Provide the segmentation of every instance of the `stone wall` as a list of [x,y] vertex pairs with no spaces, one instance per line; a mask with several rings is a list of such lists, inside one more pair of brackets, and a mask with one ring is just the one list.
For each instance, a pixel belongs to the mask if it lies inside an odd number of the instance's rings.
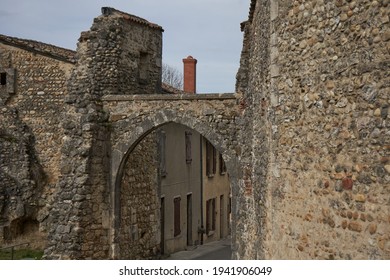
[[[223,154],[231,181],[232,189],[234,194],[238,193],[237,181],[242,172],[237,158],[237,152],[239,147],[237,138],[237,127],[240,111],[237,105],[237,100],[235,96],[229,94],[215,95],[179,95],[156,94],[152,95],[112,95],[103,97],[105,111],[110,112],[109,122],[111,127],[111,163],[110,178],[111,186],[115,186],[110,197],[119,197],[118,183],[125,166],[127,156],[136,146],[141,139],[155,129],[169,123],[175,123],[184,125],[202,134]],[[232,226],[234,228],[238,219],[236,203],[239,198],[233,197],[233,216],[234,222]],[[233,235],[232,240],[236,238],[234,229],[232,229]],[[243,217],[240,216],[240,223],[244,224]],[[117,230],[114,226],[114,235]],[[114,245],[117,241],[114,237]],[[118,214],[114,219],[118,219]]]
[[[0,92],[1,117],[0,128],[1,167],[0,211],[5,237],[4,225],[20,225],[27,220],[25,228],[50,227],[45,257],[70,259],[145,258],[158,251],[157,228],[152,225],[147,232],[131,207],[138,203],[132,193],[141,189],[157,199],[153,190],[132,185],[133,181],[143,180],[134,171],[139,156],[129,160],[129,155],[145,135],[170,121],[182,124],[204,135],[223,155],[230,176],[232,189],[232,225],[233,259],[390,259],[389,183],[390,179],[389,85],[390,43],[388,0],[333,0],[284,1],[278,0],[252,0],[248,21],[242,24],[244,39],[240,70],[237,75],[237,95],[222,95],[194,96],[161,94],[161,27],[140,18],[108,8],[96,19],[90,31],[82,33],[78,47],[76,66],[71,53],[60,51],[52,46],[0,37],[0,73],[2,77]],[[148,226],[158,220],[157,202],[150,201]],[[123,240],[142,238],[146,237],[133,252]],[[155,173],[149,170],[144,174],[152,184]],[[10,83],[3,85],[3,77],[10,77]]]
[[[267,182],[258,195],[261,202],[258,215],[266,214],[266,218],[258,217],[262,224],[258,256],[277,259],[390,259],[389,173],[389,99],[390,95],[388,74],[390,59],[388,1],[325,1],[321,0],[303,1],[260,1],[253,1],[249,20],[245,27],[246,32],[241,69],[238,76],[238,90],[244,90],[244,97],[253,98],[248,109],[253,112],[253,167],[258,172],[252,174],[253,184],[260,188],[264,181],[264,172],[267,172]],[[268,158],[269,164],[260,161],[262,151],[269,151]]]
[[[0,122],[2,138],[1,147],[1,166],[2,179],[0,183],[0,189],[5,200],[5,208],[0,225],[4,230],[4,236],[9,242],[24,233],[23,224],[28,223],[34,223],[34,230],[43,232],[47,231],[49,221],[48,217],[52,191],[59,177],[59,165],[62,130],[60,125],[63,108],[63,99],[66,91],[65,84],[74,62],[69,58],[73,52],[33,41],[24,40],[0,35],[0,72],[5,75],[5,85],[1,85],[0,92]],[[18,211],[14,212],[16,203]]]
[[141,141],[130,154],[126,161],[120,186],[120,209],[119,259],[142,259],[157,258],[160,251],[160,205],[158,192],[157,173],[157,138],[156,133],[152,132]]
[[32,233],[37,233],[39,229],[39,222],[42,222],[42,210],[46,205],[43,187],[46,182],[42,167],[37,160],[34,145],[35,141],[31,132],[25,124],[21,122],[15,110],[9,108],[3,107],[0,112],[0,175],[0,244],[8,243]]
[[[102,8],[102,15],[94,19],[94,23],[90,30],[81,34],[78,51],[81,52],[88,46],[88,50],[84,57],[91,61],[81,61],[80,64],[88,64],[95,68],[95,93],[104,94],[140,94],[161,92],[162,43],[162,35],[163,29],[159,26],[138,17],[118,11],[112,8]],[[125,33],[129,36],[120,36]]]
[[119,217],[115,215],[117,208],[116,199],[121,197],[112,195],[114,189],[120,186],[119,181],[110,185],[111,126],[108,122],[109,112],[103,107],[102,96],[109,94],[155,93],[161,83],[160,69],[162,28],[143,19],[108,8],[102,8],[102,15],[96,18],[90,30],[81,34],[77,50],[78,60],[69,80],[68,87],[69,94],[65,98],[67,114],[63,123],[64,133],[61,163],[61,179],[57,186],[55,195],[56,207],[51,213],[57,227],[52,227],[49,236],[49,245],[45,252],[47,258],[77,259],[84,258],[103,259],[119,257],[118,230]]
[[58,166],[58,162],[60,155],[60,151],[62,132],[60,123],[61,121],[61,112],[64,112],[63,101],[66,91],[66,82],[69,77],[73,65],[73,61],[56,59],[40,53],[33,48],[27,49],[21,48],[14,39],[15,45],[1,44],[1,57],[3,68],[11,69],[15,72],[14,80],[14,90],[3,104],[17,110],[21,119],[30,127],[36,139],[36,148],[38,157],[48,176],[48,182],[53,185],[57,182],[59,173]]

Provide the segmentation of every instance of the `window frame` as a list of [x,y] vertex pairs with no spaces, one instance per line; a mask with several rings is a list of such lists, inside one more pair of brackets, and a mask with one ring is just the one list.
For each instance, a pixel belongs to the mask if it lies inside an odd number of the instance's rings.
[[214,146],[206,139],[206,175],[210,178],[214,177],[214,176],[216,173],[216,150]]

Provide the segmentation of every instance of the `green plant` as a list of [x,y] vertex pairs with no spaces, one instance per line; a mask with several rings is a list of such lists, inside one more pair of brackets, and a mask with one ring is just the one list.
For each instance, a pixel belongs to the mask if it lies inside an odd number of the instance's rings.
[[[40,250],[24,249],[14,249],[13,256],[13,260],[30,259],[38,260],[42,259],[43,253],[44,252]],[[0,260],[11,260],[12,258],[12,253],[11,248],[9,248],[4,250],[0,250]]]

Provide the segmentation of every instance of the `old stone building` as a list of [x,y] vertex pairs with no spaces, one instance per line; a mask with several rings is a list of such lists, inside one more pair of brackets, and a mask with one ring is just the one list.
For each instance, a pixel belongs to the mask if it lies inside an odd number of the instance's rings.
[[[134,245],[135,258],[152,258],[159,251],[160,217],[160,200],[155,190],[139,183],[158,178],[150,169],[135,170],[144,160],[154,162],[153,155],[137,151],[139,144],[154,145],[147,139],[162,126],[171,123],[181,124],[203,135],[221,154],[230,177],[232,201],[231,224],[233,259],[390,259],[390,175],[389,74],[390,52],[389,1],[311,0],[306,1],[252,0],[248,20],[241,24],[244,40],[235,94],[211,95],[162,94],[170,89],[161,85],[161,64],[162,28],[143,19],[109,8],[103,8],[90,30],[81,34],[77,53],[39,43],[2,36],[0,42],[1,105],[0,138],[0,169],[1,173],[0,206],[2,237],[41,229],[47,240],[45,257],[53,259],[93,259],[126,258],[133,253],[125,248]],[[145,211],[135,214],[124,202],[136,198]],[[140,217],[148,231],[134,231],[131,224]],[[142,237],[140,242],[125,244],[133,236]]]
[[0,71],[1,75],[0,98],[0,183],[0,240],[14,238],[26,234],[32,234],[47,230],[50,199],[57,183],[60,172],[59,167],[60,150],[63,133],[60,113],[64,109],[63,100],[67,90],[65,84],[75,63],[75,52],[49,45],[29,40],[24,40],[0,35]]
[[[325,1],[321,0],[295,1],[251,1],[249,20],[242,24],[244,43],[236,90],[243,95],[244,117],[248,126],[243,130],[252,136],[242,140],[247,168],[245,172],[252,198],[254,221],[252,231],[241,240],[250,245],[239,251],[240,257],[255,258],[296,259],[390,259],[389,201],[390,197],[389,150],[390,137],[389,114],[390,91],[389,86],[390,41],[389,18],[389,1],[353,1],[345,0]],[[252,240],[254,235],[258,236],[257,241]]]

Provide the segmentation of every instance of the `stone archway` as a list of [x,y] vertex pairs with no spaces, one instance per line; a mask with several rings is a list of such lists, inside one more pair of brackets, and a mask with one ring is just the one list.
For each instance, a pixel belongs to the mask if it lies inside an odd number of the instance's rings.
[[[217,149],[222,154],[226,164],[227,171],[230,175],[231,189],[233,198],[232,209],[232,243],[235,243],[236,202],[235,198],[238,197],[238,188],[241,169],[235,150],[232,146],[237,143],[234,120],[235,114],[232,114],[233,118],[229,121],[221,115],[212,116],[207,114],[208,120],[206,121],[202,120],[201,116],[190,114],[189,111],[183,111],[164,108],[159,110],[155,108],[151,107],[151,111],[147,114],[145,113],[141,122],[137,118],[132,116],[128,117],[121,115],[121,119],[117,121],[117,111],[111,105],[110,108],[113,121],[112,127],[111,175],[110,179],[111,185],[111,200],[113,212],[112,213],[112,221],[111,240],[112,244],[111,257],[116,258],[120,257],[119,244],[120,214],[121,200],[120,196],[121,192],[121,179],[123,175],[123,170],[128,158],[134,149],[145,137],[158,128],[169,123],[175,123],[183,125],[196,131],[207,138]],[[231,124],[231,126],[217,125],[222,122]],[[131,106],[139,107],[140,104],[132,104]],[[210,122],[215,116],[216,122]],[[208,112],[212,112],[209,108]]]

